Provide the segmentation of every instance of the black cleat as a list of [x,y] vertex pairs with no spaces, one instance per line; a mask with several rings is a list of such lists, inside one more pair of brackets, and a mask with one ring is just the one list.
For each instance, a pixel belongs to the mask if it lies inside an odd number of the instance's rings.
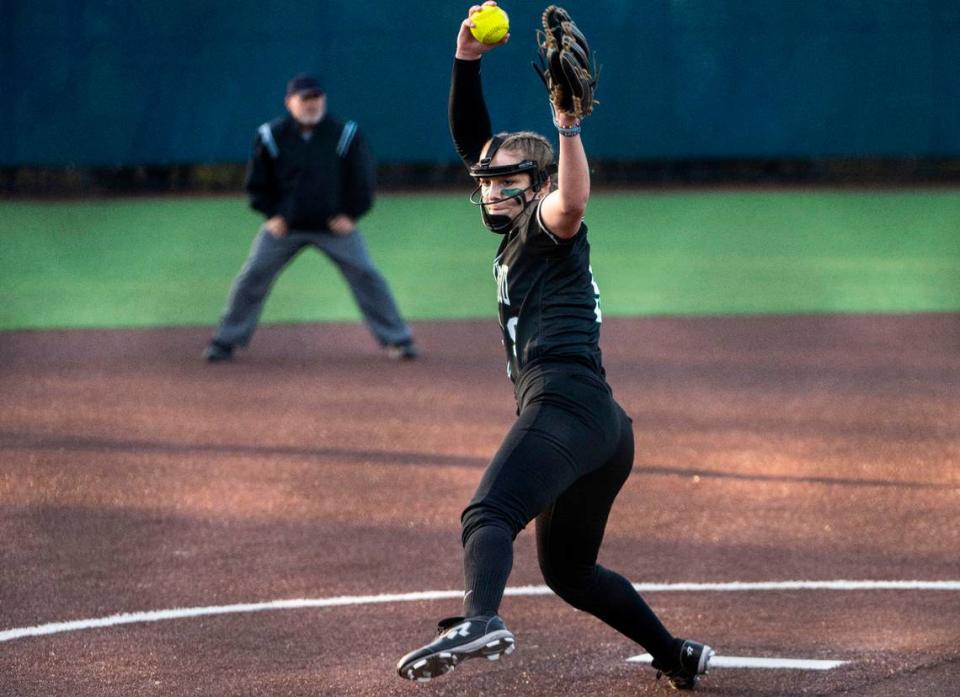
[[388,357],[395,360],[415,360],[421,355],[412,341],[402,343],[389,345],[385,347],[386,352]]
[[211,363],[227,361],[231,360],[233,356],[233,346],[215,341],[212,341],[203,352],[202,356],[206,361]]
[[499,615],[466,618],[460,617],[445,618],[438,625],[438,638],[429,644],[404,656],[397,664],[398,673],[403,678],[424,682],[453,670],[462,660],[484,657],[492,661],[511,653],[515,647],[514,635],[507,629]]
[[651,665],[657,670],[657,680],[664,674],[673,688],[679,690],[694,690],[699,676],[708,673],[710,659],[714,656],[715,652],[710,646],[689,640],[676,639],[679,646],[674,662],[670,665],[662,664],[655,659]]

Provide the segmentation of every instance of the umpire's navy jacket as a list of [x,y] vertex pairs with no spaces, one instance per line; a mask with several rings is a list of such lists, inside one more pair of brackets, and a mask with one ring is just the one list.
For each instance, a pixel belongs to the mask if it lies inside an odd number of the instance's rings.
[[252,207],[269,217],[282,214],[290,229],[305,231],[328,231],[328,219],[342,213],[356,220],[370,209],[373,203],[375,182],[373,161],[368,148],[352,122],[343,123],[327,115],[314,127],[311,138],[305,140],[296,121],[290,116],[279,118],[260,128],[247,169],[245,184]]

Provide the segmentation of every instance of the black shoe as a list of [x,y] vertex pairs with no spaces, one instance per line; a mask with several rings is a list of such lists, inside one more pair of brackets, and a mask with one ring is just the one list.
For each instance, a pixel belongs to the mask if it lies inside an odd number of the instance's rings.
[[669,665],[659,663],[656,659],[651,665],[657,669],[657,680],[665,674],[672,687],[678,690],[693,690],[700,675],[707,674],[710,660],[716,652],[709,646],[689,640],[677,639],[678,649],[673,662]]
[[404,678],[424,682],[454,669],[461,661],[472,658],[485,657],[489,660],[498,660],[500,656],[512,653],[515,647],[514,635],[507,629],[499,615],[466,618],[454,617],[441,620],[437,627],[439,637],[429,644],[404,656],[397,665],[399,675]]
[[233,356],[233,346],[215,341],[212,341],[203,352],[202,356],[206,361],[211,363],[227,361],[231,360]]
[[396,360],[414,360],[418,358],[420,354],[413,342],[409,341],[404,343],[390,345],[386,346],[386,351],[389,358]]

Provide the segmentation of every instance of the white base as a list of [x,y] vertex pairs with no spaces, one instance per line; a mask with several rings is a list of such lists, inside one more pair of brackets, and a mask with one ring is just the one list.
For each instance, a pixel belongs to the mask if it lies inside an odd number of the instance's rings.
[[[848,662],[846,661],[837,661],[802,659],[746,657],[713,655],[709,663],[709,668],[746,668],[769,669],[814,670],[820,671],[833,669]],[[647,664],[651,663],[653,659],[650,654],[641,654],[627,659],[628,662],[633,662]]]

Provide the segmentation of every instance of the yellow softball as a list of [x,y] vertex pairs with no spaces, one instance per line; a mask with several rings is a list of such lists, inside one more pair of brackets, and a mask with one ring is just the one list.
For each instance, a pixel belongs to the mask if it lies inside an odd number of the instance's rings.
[[486,44],[495,44],[502,40],[509,30],[509,20],[507,15],[499,6],[485,5],[469,16],[476,26],[470,28],[472,35],[480,42]]

